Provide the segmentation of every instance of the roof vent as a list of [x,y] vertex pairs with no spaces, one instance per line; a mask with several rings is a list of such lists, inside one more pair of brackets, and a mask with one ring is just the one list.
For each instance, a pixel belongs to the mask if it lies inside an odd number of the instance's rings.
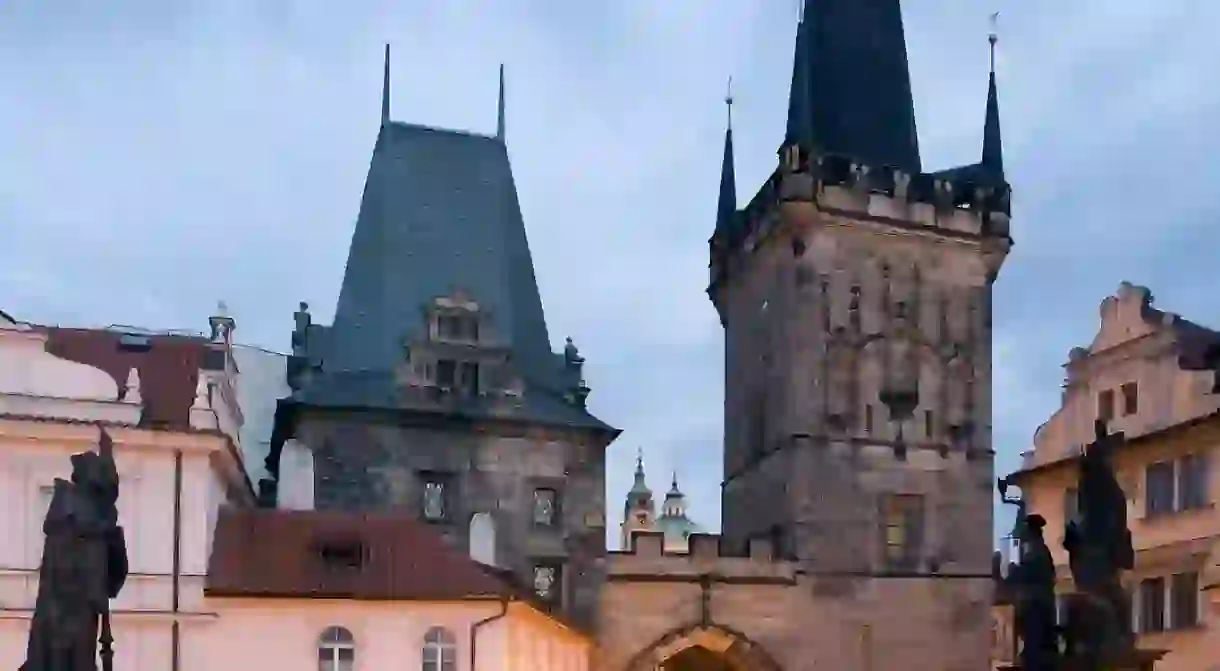
[[318,556],[326,568],[332,570],[357,570],[362,567],[365,557],[365,548],[361,542],[353,540],[325,541],[317,546]]

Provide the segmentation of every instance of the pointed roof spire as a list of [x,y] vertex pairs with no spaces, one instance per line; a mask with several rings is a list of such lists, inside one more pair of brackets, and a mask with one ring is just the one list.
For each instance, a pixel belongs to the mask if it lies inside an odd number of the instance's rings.
[[643,453],[642,448],[639,448],[637,455],[636,467],[634,475],[633,485],[630,493],[634,494],[649,493],[651,492],[647,486],[645,480],[645,474],[643,460]]
[[680,498],[685,496],[681,491],[678,484],[675,470],[672,474],[671,487],[667,495],[667,498]]
[[901,10],[898,0],[805,0],[797,33],[787,132],[789,141],[810,138],[821,151],[842,155],[875,166],[893,166],[914,174],[921,171],[918,143]]
[[805,54],[807,50],[803,9],[798,20],[789,98],[787,123],[784,146],[795,144],[808,146],[812,141],[811,132],[812,115],[810,111],[810,97],[809,76]]
[[502,62],[499,71],[498,108],[497,127],[497,131],[496,136],[501,142],[505,142],[505,126],[506,120],[505,97],[505,68]]
[[999,11],[991,15],[992,29],[988,37],[990,49],[990,68],[988,93],[986,107],[983,146],[981,164],[990,176],[1004,180],[1003,153],[996,78],[996,46],[998,39],[996,25],[998,21]]
[[386,43],[384,52],[383,81],[381,111],[381,123],[383,126],[388,124],[390,120],[390,44]]
[[725,99],[727,111],[727,118],[722,163],[722,169],[715,232],[720,235],[729,235],[736,215],[737,208],[734,157],[732,134],[732,105],[734,100],[732,95],[731,86],[732,81],[730,76]]

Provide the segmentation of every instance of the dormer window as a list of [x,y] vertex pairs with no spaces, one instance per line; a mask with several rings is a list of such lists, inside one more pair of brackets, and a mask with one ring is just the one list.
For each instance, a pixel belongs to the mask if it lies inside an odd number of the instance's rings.
[[479,335],[479,326],[478,317],[473,314],[442,314],[437,317],[437,330],[438,338],[442,340],[470,342],[478,341]]
[[456,385],[457,371],[457,363],[453,360],[442,359],[437,361],[436,370],[436,385],[443,388],[452,388]]

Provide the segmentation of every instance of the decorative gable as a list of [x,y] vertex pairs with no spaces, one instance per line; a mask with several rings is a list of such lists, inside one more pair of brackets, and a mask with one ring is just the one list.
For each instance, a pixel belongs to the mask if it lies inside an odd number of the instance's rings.
[[[1101,325],[1089,348],[1089,353],[1094,354],[1157,332],[1164,325],[1172,324],[1173,314],[1151,311],[1154,298],[1148,287],[1136,285],[1123,281],[1115,295],[1104,298],[1100,307]],[[1161,316],[1169,323],[1165,324],[1152,317]]]

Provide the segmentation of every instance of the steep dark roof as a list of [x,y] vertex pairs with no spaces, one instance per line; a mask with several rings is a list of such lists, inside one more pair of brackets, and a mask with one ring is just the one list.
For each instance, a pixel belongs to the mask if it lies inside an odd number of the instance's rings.
[[[225,508],[218,518],[206,581],[206,593],[214,596],[338,598],[377,600],[423,600],[436,601],[517,597],[519,589],[498,578],[493,570],[446,546],[442,539],[424,524],[408,515]],[[327,550],[355,550],[356,566],[337,566],[325,560]]]
[[[523,420],[602,429],[611,428],[563,397],[573,384],[564,378],[562,358],[552,351],[507,150],[500,138],[396,122],[384,122],[375,145],[332,327],[309,333],[308,356],[322,368],[297,398],[306,404],[336,407],[395,408],[398,404],[393,370],[403,361],[404,341],[424,336],[424,307],[433,299],[462,290],[491,315],[498,341],[507,347],[517,372],[525,379],[526,392],[516,417]],[[476,399],[462,407],[459,414],[485,415],[484,402]]]
[[417,336],[424,325],[423,310],[428,301],[461,288],[493,313],[498,334],[507,341],[525,374],[548,379],[554,362],[505,144],[492,137],[393,122],[382,128],[375,146],[330,336],[324,367],[328,372],[389,371],[401,361],[404,337]]
[[919,174],[921,167],[902,17],[899,0],[807,0],[798,30],[787,130],[788,139],[808,140],[823,152],[848,156],[869,165],[893,167]]

